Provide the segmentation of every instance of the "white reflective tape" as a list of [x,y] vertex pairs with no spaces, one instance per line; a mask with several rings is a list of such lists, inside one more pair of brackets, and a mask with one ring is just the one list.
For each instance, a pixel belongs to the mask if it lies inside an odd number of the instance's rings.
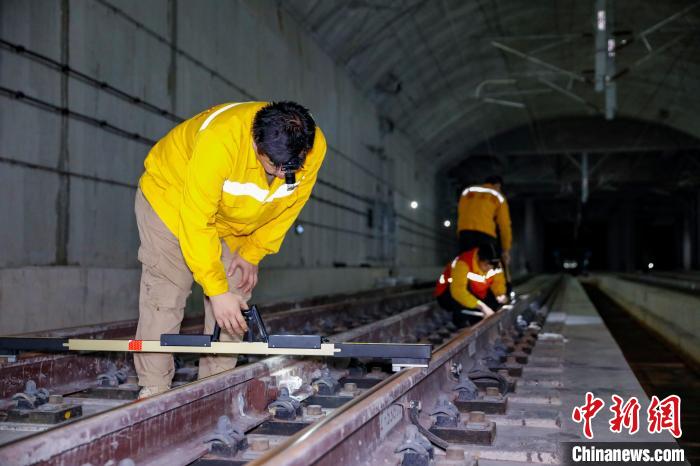
[[441,284],[445,284],[445,279],[444,274],[441,274],[439,278],[439,283]]
[[238,102],[240,103],[235,103],[227,105],[217,110],[207,117],[200,127],[198,131],[201,131],[207,128],[207,127],[218,115],[227,110],[243,103],[248,103],[246,102]]
[[[226,180],[222,188],[224,192],[236,196],[248,196],[253,198],[262,203],[269,203],[276,199],[288,196],[294,192],[287,189],[287,185],[285,184],[281,185],[271,196],[269,191],[261,188],[257,185],[250,182],[246,183],[234,182]],[[297,182],[294,186],[294,187],[299,186]]]
[[499,202],[504,204],[505,198],[496,190],[479,186],[473,186],[467,188],[462,192],[462,196],[465,196],[472,192],[485,193],[490,194],[498,198]]
[[486,278],[489,278],[496,275],[500,273],[502,273],[502,269],[498,268],[490,270],[489,270],[486,275]]
[[234,196],[248,196],[252,197],[260,202],[264,202],[270,191],[261,188],[253,183],[242,183],[225,180],[223,187],[223,191]]
[[291,185],[285,184],[281,185],[269,198],[264,201],[266,202],[271,202],[272,200],[288,196],[293,193],[295,188],[299,185],[299,182]]
[[468,272],[467,275],[467,279],[470,280],[478,282],[484,283],[486,282],[486,278],[484,276],[477,274],[473,272]]

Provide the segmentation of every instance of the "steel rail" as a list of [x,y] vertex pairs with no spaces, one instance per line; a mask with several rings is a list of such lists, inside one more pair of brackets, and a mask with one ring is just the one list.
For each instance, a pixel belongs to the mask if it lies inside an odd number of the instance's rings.
[[[97,459],[104,460],[106,454],[118,460],[128,457],[140,464],[164,464],[164,456],[175,455],[174,463],[170,460],[167,464],[183,464],[196,459],[207,451],[202,439],[213,427],[221,414],[234,414],[245,429],[252,428],[270,416],[265,410],[268,404],[276,398],[280,379],[294,377],[311,380],[312,374],[323,366],[323,361],[312,359],[301,360],[284,356],[278,356],[265,359],[189,384],[154,397],[136,402],[9,443],[0,449],[0,464],[83,464]],[[395,316],[335,335],[335,339],[350,341],[359,339],[368,340],[369,336],[380,334],[392,339],[407,334],[416,321],[428,319],[434,312],[432,305],[421,305]]]
[[[436,391],[441,382],[445,384],[450,373],[451,363],[466,365],[472,354],[484,349],[495,339],[502,329],[513,324],[515,317],[536,300],[545,301],[550,295],[556,283],[549,283],[546,292],[532,293],[507,312],[498,313],[472,327],[464,329],[434,351],[429,367],[425,369],[409,369],[395,374],[381,384],[345,405],[328,416],[291,437],[266,454],[249,463],[250,466],[270,465],[305,466],[316,463],[327,464],[359,464],[366,460],[361,452],[371,452],[383,439],[378,419],[381,412],[411,392],[419,391],[429,385]],[[400,403],[404,409],[407,403]]]
[[[107,370],[114,363],[122,364],[126,360],[124,355],[107,355],[102,353],[49,355],[45,354],[31,353],[18,357],[17,361],[0,364],[0,400],[6,399],[23,390],[25,382],[29,379],[37,380],[39,388],[44,387],[51,388],[53,393],[64,394],[75,391],[80,387],[93,383],[97,375]],[[264,307],[265,317],[270,329],[301,329],[311,321],[321,322],[325,319],[331,319],[335,313],[340,320],[345,312],[356,309],[368,310],[409,308],[426,302],[431,294],[427,289],[407,289],[398,286],[395,290],[391,288],[380,291],[363,292],[356,295],[346,294],[321,296],[296,303],[281,301]],[[39,332],[36,336],[93,337],[102,338],[128,338],[134,336],[137,320],[131,320],[97,326],[87,326],[61,330],[54,332]],[[187,318],[181,333],[196,333],[202,331],[201,316],[198,323],[194,318]]]

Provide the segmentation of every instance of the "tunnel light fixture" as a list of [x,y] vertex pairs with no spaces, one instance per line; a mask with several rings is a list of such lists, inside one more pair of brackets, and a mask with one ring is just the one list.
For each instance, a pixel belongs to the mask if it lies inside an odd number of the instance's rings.
[[444,227],[449,228],[451,225],[451,221],[449,219],[445,219],[443,223]]
[[601,10],[597,11],[597,29],[600,31],[605,31],[606,29],[606,14],[605,10]]
[[574,260],[565,260],[563,263],[563,268],[568,270],[572,269],[576,269],[578,266],[578,262]]
[[417,209],[419,205],[417,201],[414,200],[409,203],[411,209]]
[[303,234],[305,230],[303,225],[301,223],[297,223],[294,228],[294,232],[298,235],[299,235]]
[[653,262],[649,262],[648,265],[648,269],[650,270],[654,268],[654,264]]

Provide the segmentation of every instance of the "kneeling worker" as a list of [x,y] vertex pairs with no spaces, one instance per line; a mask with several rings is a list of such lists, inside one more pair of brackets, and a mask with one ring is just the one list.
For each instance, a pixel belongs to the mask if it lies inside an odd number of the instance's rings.
[[475,248],[462,253],[446,266],[437,283],[434,295],[443,309],[453,312],[453,322],[459,328],[473,325],[486,317],[492,315],[499,306],[496,296],[505,294],[505,284],[503,280],[495,280],[496,276],[503,272],[499,267],[499,258],[493,246],[485,245],[480,248]]
[[[212,333],[216,321],[222,328],[221,341],[239,341],[247,327],[241,309],[247,309],[247,301],[258,280],[258,264],[265,255],[277,253],[288,230],[309,198],[326,152],[326,140],[307,109],[293,102],[246,102],[215,106],[178,125],[154,146],[145,160],[145,172],[140,179],[135,202],[135,211],[141,244],[137,255],[142,266],[139,303],[139,318],[136,339],[158,340],[163,333],[179,333],[185,306],[194,279],[202,286],[205,296],[205,333]],[[137,354],[133,355],[143,398],[168,390],[174,374],[172,354]],[[236,356],[212,356],[200,358],[199,377],[204,377],[236,367]]]

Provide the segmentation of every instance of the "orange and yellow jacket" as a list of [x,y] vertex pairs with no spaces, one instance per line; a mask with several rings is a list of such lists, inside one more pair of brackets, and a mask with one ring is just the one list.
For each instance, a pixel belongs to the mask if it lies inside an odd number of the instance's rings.
[[479,266],[478,247],[458,255],[452,262],[447,265],[438,280],[434,293],[435,298],[446,292],[450,293],[452,298],[467,309],[476,308],[479,301],[485,299],[490,288],[496,297],[505,294],[506,288],[504,276],[501,269],[494,269],[484,273]]
[[504,196],[491,183],[478,186],[470,186],[463,191],[458,204],[458,231],[469,230],[481,232],[497,238],[496,226],[498,226],[502,250],[507,250],[511,248],[512,237],[511,222],[508,204]]
[[213,107],[185,121],[174,128],[152,148],[145,161],[145,172],[138,183],[144,195],[160,218],[179,241],[184,257],[196,280],[203,288],[206,295],[213,296],[229,291],[226,275],[221,259],[221,239],[249,263],[256,264],[266,255],[277,253],[286,233],[309,198],[326,152],[326,141],[320,128],[316,128],[314,144],[296,178],[297,184],[292,190],[279,178],[268,184],[263,166],[257,159],[253,146],[252,125],[254,115],[268,102],[249,102],[224,104]]

